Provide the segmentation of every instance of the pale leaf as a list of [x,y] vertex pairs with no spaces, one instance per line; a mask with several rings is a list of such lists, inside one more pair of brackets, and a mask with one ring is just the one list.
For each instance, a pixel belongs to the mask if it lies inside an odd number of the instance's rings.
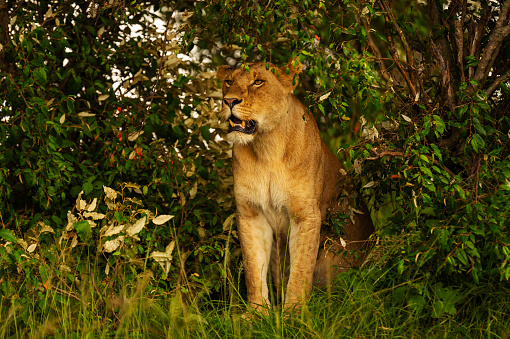
[[41,228],[39,231],[39,234],[46,233],[55,233],[53,228],[46,224],[40,221],[39,220],[38,225],[42,227]]
[[323,95],[319,98],[319,102],[320,102],[326,99],[330,96],[332,92],[331,91]]
[[103,235],[103,236],[108,237],[106,236],[111,236],[119,233],[124,229],[124,225],[114,226],[113,225],[109,227],[108,228]]
[[159,263],[165,273],[164,275],[165,279],[171,267],[172,255],[172,253],[174,249],[175,245],[175,241],[173,241],[166,247],[165,252],[161,252],[157,251],[152,252],[150,256],[157,262]]
[[92,117],[96,115],[96,114],[91,113],[87,112],[81,112],[77,114],[79,115],[77,116],[82,117]]
[[194,199],[197,193],[198,187],[197,188],[198,182],[195,182],[194,186],[193,187],[190,191],[189,194],[190,192],[190,199]]
[[144,217],[138,220],[131,226],[127,229],[126,230],[126,234],[129,236],[133,236],[137,234],[144,228],[146,221],[146,216],[144,216]]
[[52,9],[50,6],[45,15],[45,19],[51,18],[53,15]]
[[236,213],[233,213],[224,221],[223,226],[223,231],[225,231],[230,230],[233,224],[233,220],[236,215]]
[[37,246],[37,244],[35,243],[33,244],[32,244],[27,248],[27,252],[31,253],[34,252]]
[[364,126],[362,130],[362,137],[366,139],[367,140],[374,141],[374,140],[379,138],[379,134],[377,129],[373,126],[372,127]]
[[103,101],[109,98],[109,95],[107,94],[102,94],[104,95],[100,95],[98,98],[98,101]]
[[72,240],[71,243],[71,248],[73,248],[77,246],[78,242],[78,237],[79,236],[75,235]]
[[115,200],[117,196],[117,192],[114,190],[106,186],[103,186],[103,188],[107,198],[113,200]]
[[115,239],[106,241],[104,245],[103,244],[103,248],[105,252],[110,253],[118,249],[120,246],[122,242],[122,237],[120,237]]
[[360,163],[359,159],[355,159],[354,162],[353,166],[355,171],[358,175],[361,174],[362,170],[361,161]]
[[70,273],[72,271],[70,267],[64,264],[60,264],[59,267],[60,270],[64,272]]
[[160,225],[165,223],[174,217],[173,215],[160,215],[152,220],[153,223],[157,225]]
[[73,225],[77,222],[78,222],[78,218],[71,213],[71,211],[68,211],[67,214],[68,221],[67,225],[65,229],[67,231],[69,231],[73,229]]
[[373,186],[374,186],[375,182],[373,181],[371,181],[369,182],[362,187],[363,188],[369,188]]
[[402,116],[404,120],[408,122],[412,122],[412,119],[409,117],[403,114],[400,116]]
[[97,205],[97,198],[94,198],[91,204],[87,205],[86,207],[86,211],[91,212],[96,209]]
[[87,218],[92,218],[94,220],[100,220],[104,218],[105,216],[104,214],[95,212],[85,212],[84,215]]
[[138,132],[132,133],[128,135],[128,140],[130,141],[134,141],[140,136],[144,133],[144,131],[140,131]]
[[65,122],[66,116],[64,113],[60,118],[59,122],[61,123],[59,124],[63,124]]
[[76,207],[78,211],[80,211],[84,210],[87,205],[85,200],[81,199],[81,198],[84,192],[83,189],[79,194],[76,201]]

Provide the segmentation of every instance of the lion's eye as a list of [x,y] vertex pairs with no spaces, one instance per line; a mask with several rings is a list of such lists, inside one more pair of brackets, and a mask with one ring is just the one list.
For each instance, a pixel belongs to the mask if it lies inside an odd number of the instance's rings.
[[256,86],[261,86],[264,82],[264,80],[256,79],[258,80],[255,80],[253,84]]
[[225,80],[225,83],[227,87],[230,87],[232,85],[233,81],[231,80]]

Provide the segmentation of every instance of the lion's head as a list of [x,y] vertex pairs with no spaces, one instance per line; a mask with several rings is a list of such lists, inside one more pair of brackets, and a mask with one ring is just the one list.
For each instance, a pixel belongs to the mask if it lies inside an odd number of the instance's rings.
[[228,66],[222,66],[218,69],[217,76],[223,83],[223,97],[222,118],[229,122],[229,131],[228,138],[232,143],[246,144],[254,140],[257,134],[270,131],[281,123],[282,117],[288,110],[288,98],[297,84],[297,75],[301,72],[302,66],[297,59],[290,61],[286,66],[279,68],[270,63],[256,63],[250,64],[246,67],[233,68]]

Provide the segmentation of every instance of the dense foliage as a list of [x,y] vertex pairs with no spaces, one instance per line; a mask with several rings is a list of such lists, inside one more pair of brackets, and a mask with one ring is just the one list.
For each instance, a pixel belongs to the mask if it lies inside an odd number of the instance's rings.
[[[28,290],[47,285],[49,277],[42,272],[56,267],[70,279],[83,273],[83,264],[96,257],[105,277],[125,268],[136,274],[146,267],[153,267],[164,289],[185,285],[191,273],[199,281],[207,271],[207,284],[218,290],[226,246],[223,223],[233,213],[229,182],[228,144],[214,138],[221,133],[214,111],[219,93],[214,82],[214,72],[184,61],[176,37],[185,20],[184,14],[173,18],[171,8],[158,8],[157,4],[136,2],[125,7],[123,3],[65,2],[18,3],[2,8],[9,20],[3,21],[0,88],[1,93],[0,212],[2,225],[1,236],[12,245],[0,247],[0,272],[5,297],[11,297],[15,287],[27,278]],[[166,252],[167,269],[162,269],[153,255]],[[172,215],[172,219],[162,224],[150,221],[159,215]],[[105,193],[109,188],[121,194],[117,200],[106,198]],[[170,246],[172,242],[179,252],[179,261]],[[136,232],[128,230],[137,224]],[[164,25],[158,29],[157,19]]]
[[[433,314],[454,313],[457,293],[450,287],[442,288],[442,283],[454,286],[467,281],[477,284],[482,280],[508,281],[510,274],[509,204],[510,182],[509,116],[510,102],[508,79],[510,72],[510,1],[476,3],[463,1],[417,3],[381,1],[374,2],[340,1],[336,2],[280,1],[263,6],[255,2],[230,2],[199,5],[194,18],[224,29],[214,35],[227,49],[240,50],[240,60],[273,60],[277,63],[297,54],[307,67],[304,82],[308,82],[309,106],[319,114],[327,114],[329,128],[354,134],[361,129],[361,142],[352,143],[350,138],[340,138],[341,147],[348,155],[354,171],[363,178],[360,186],[377,217],[382,221],[377,234],[379,241],[394,244],[383,270],[392,283],[414,281],[402,288],[416,309],[435,299]],[[206,42],[214,41],[208,29],[198,32],[204,48],[209,48]]]
[[[297,56],[306,67],[297,93],[315,114],[331,148],[337,150],[353,173],[378,225],[373,261],[378,263],[374,284],[382,289],[396,285],[395,298],[415,310],[437,317],[456,314],[456,306],[467,301],[466,286],[509,282],[510,274],[510,203],[510,119],[510,1],[428,1],[271,1],[212,1],[165,3],[154,1],[108,2],[1,1],[0,6],[0,130],[0,283],[3,296],[13,301],[51,284],[52,278],[73,284],[93,260],[105,279],[127,271],[135,275],[149,267],[155,272],[155,288],[220,291],[223,278],[229,278],[228,262],[237,256],[228,144],[220,138],[224,130],[216,115],[220,94],[213,75],[217,65],[264,60],[280,65]],[[23,282],[24,289],[13,288]]]

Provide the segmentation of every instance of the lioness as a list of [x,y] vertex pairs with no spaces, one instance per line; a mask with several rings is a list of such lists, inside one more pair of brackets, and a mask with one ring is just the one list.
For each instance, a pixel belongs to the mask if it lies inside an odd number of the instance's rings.
[[[292,93],[303,66],[294,59],[281,69],[269,63],[249,64],[249,70],[221,65],[216,76],[223,81],[223,94],[222,117],[229,122],[228,140],[233,143],[233,159],[234,189],[237,208],[238,233],[241,243],[249,303],[256,309],[269,304],[267,276],[270,265],[273,282],[284,296],[285,309],[298,305],[309,294],[312,284],[322,285],[329,282],[336,272],[346,270],[353,265],[360,264],[364,258],[364,253],[343,252],[337,255],[344,247],[348,250],[360,250],[374,230],[372,222],[366,207],[355,206],[355,196],[345,170],[337,158],[322,141],[314,118]],[[321,233],[321,223],[326,217],[328,211],[341,211],[349,215],[342,238],[331,239],[333,233],[326,230]]]

